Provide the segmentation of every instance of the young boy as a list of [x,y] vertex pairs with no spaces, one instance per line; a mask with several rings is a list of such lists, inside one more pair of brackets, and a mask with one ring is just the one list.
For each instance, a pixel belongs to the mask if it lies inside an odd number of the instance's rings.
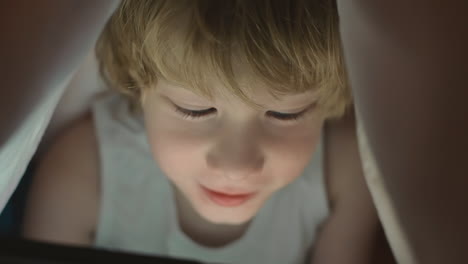
[[331,0],[255,1],[147,1],[124,1],[111,19],[98,44],[98,56],[107,80],[125,96],[112,95],[96,102],[91,115],[84,117],[61,136],[43,159],[32,188],[24,230],[28,238],[192,259],[213,263],[370,263],[378,228],[378,220],[363,178],[354,133],[353,120],[347,117],[337,121],[324,122],[343,116],[351,101],[341,59],[336,8]]

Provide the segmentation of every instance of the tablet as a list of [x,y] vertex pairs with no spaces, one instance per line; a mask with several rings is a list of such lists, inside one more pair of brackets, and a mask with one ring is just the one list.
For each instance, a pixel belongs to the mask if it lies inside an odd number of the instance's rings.
[[177,259],[165,257],[140,255],[129,253],[111,251],[100,249],[69,246],[52,244],[37,242],[14,238],[0,238],[0,263],[11,264],[82,264],[95,263],[103,264],[107,263],[156,264],[200,264],[202,263],[190,260]]

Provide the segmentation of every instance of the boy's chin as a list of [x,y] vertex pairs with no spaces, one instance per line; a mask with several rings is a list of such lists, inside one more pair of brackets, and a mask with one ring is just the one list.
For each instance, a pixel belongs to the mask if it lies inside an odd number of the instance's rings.
[[201,214],[204,219],[209,222],[213,224],[220,225],[242,225],[247,223],[252,220],[253,216],[254,215],[248,214],[242,214],[233,212],[232,214],[227,214],[219,213],[211,214],[209,213]]

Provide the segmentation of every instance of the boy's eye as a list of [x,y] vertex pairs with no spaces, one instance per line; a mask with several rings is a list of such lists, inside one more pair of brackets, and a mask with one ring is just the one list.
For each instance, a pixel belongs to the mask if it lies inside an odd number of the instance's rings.
[[279,120],[284,121],[296,120],[303,116],[303,115],[305,111],[303,111],[296,113],[284,113],[272,111],[267,111],[266,115],[269,117],[274,118]]
[[175,108],[178,113],[182,115],[183,118],[192,119],[196,119],[208,116],[217,112],[216,108],[210,108],[199,110],[193,110],[187,109],[177,106]]
[[313,103],[311,105],[299,112],[293,113],[285,113],[273,111],[267,111],[266,114],[268,117],[273,118],[277,120],[287,122],[296,121],[302,118],[308,113],[312,112],[317,104]]

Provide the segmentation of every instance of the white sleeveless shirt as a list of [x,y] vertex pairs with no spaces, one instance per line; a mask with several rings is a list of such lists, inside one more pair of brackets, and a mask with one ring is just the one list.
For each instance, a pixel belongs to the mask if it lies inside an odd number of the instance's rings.
[[322,167],[322,148],[320,143],[310,163],[302,175],[290,184],[272,195],[254,218],[244,235],[239,239],[223,247],[217,248],[209,248],[198,244],[189,238],[179,227],[173,191],[171,184],[152,158],[142,119],[131,114],[124,99],[119,96],[111,96],[98,100],[93,106],[93,113],[100,155],[101,194],[99,220],[94,245],[102,248],[200,261],[204,263],[249,264],[277,263],[282,264],[303,264],[310,260],[309,254],[313,246],[319,227],[327,217],[329,212]]

